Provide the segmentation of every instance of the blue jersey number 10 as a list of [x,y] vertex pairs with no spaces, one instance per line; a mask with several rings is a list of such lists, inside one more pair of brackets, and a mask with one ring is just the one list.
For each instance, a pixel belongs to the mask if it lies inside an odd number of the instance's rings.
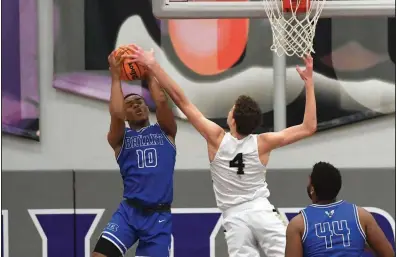
[[143,150],[139,149],[136,150],[137,156],[138,168],[143,168],[147,167],[148,168],[156,167],[157,165],[157,153],[155,148],[148,148]]
[[350,245],[350,230],[348,227],[347,221],[345,220],[339,220],[341,221],[336,221],[320,223],[315,224],[315,228],[317,237],[322,238],[324,239],[325,243],[327,249],[332,248],[333,242],[334,239],[335,241],[335,237],[341,237],[343,241],[343,246],[345,247],[349,247]]

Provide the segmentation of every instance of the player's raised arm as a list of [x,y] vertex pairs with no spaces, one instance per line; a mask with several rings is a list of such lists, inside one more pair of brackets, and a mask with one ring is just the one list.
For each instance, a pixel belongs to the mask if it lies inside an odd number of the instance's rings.
[[289,223],[287,227],[286,236],[286,242],[285,257],[303,257],[302,237],[304,230],[304,223],[303,218],[301,214],[299,214],[293,218]]
[[313,79],[312,75],[313,71],[313,61],[312,56],[308,55],[303,58],[306,68],[303,72],[297,65],[297,71],[305,84],[306,96],[306,100],[304,116],[303,121],[301,124],[287,128],[279,132],[265,133],[260,135],[260,137],[266,143],[265,145],[271,150],[278,147],[284,146],[290,144],[314,134],[317,128],[317,122],[316,103],[315,96]]
[[121,146],[123,140],[125,127],[124,101],[124,98],[121,86],[120,75],[120,64],[125,57],[123,56],[119,56],[115,57],[113,51],[108,57],[110,71],[112,80],[109,106],[109,110],[111,117],[111,122],[109,131],[107,137],[109,143],[113,149],[117,152]]
[[372,215],[372,214],[367,211],[363,208],[358,207],[358,213],[361,225],[365,233],[367,242],[371,249],[371,250],[375,252],[376,256],[381,257],[391,257],[395,256],[392,246],[381,229]]
[[160,86],[156,78],[150,73],[147,78],[151,95],[155,103],[156,107],[156,113],[157,121],[163,131],[170,137],[174,140],[177,132],[177,127],[174,115],[169,105],[167,96],[163,90]]
[[134,50],[135,52],[134,57],[135,61],[147,66],[150,72],[154,73],[153,74],[159,82],[160,86],[163,87],[174,102],[181,110],[186,116],[190,122],[207,141],[210,145],[215,146],[219,145],[223,135],[224,131],[221,127],[204,117],[204,115],[198,110],[196,106],[191,103],[177,83],[167,74],[157,62],[154,57],[153,50],[147,52],[143,51],[140,47],[134,45]]

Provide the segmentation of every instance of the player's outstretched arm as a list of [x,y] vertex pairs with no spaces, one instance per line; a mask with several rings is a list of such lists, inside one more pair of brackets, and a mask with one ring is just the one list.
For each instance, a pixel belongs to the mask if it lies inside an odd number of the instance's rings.
[[222,139],[224,131],[220,126],[204,117],[204,115],[198,110],[196,106],[191,103],[177,83],[167,74],[157,62],[154,57],[153,50],[144,52],[144,50],[137,46],[132,46],[135,53],[133,56],[135,61],[148,67],[149,71],[153,73],[153,74],[159,82],[161,87],[165,89],[165,90],[173,101],[186,116],[189,121],[196,129],[207,141],[211,146],[217,147]]
[[156,115],[157,121],[163,131],[170,137],[174,140],[176,135],[177,129],[176,120],[175,122],[175,117],[170,106],[169,107],[168,99],[165,93],[161,87],[160,87],[159,83],[155,77],[150,73],[147,78],[149,86],[149,90],[154,101],[156,106]]
[[381,229],[372,215],[372,214],[363,208],[358,207],[358,213],[361,224],[365,234],[367,242],[373,252],[375,252],[376,256],[381,257],[391,257],[395,256],[392,246]]
[[109,131],[107,137],[109,143],[114,150],[118,152],[123,140],[125,127],[124,98],[121,86],[120,75],[120,64],[126,56],[119,56],[115,57],[113,51],[108,57],[109,64],[109,68],[111,73],[112,82],[111,87],[111,91],[109,105],[109,110],[111,117],[111,122]]
[[285,257],[303,257],[302,237],[304,230],[304,223],[303,218],[301,214],[299,214],[293,218],[289,223],[287,227],[286,236],[286,244]]
[[265,145],[271,150],[275,148],[287,145],[295,142],[310,136],[316,132],[317,126],[317,122],[316,103],[315,96],[313,79],[312,75],[313,71],[313,61],[312,56],[308,55],[303,58],[306,68],[303,72],[297,65],[297,71],[305,84],[306,96],[306,100],[304,116],[303,121],[301,124],[287,128],[279,132],[264,133],[259,136],[266,143]]

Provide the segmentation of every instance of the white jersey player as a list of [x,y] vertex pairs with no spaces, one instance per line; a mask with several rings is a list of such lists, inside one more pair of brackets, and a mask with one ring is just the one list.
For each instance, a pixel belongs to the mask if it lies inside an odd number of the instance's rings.
[[297,71],[305,83],[306,91],[306,101],[305,112],[302,124],[287,128],[279,132],[265,133],[258,135],[253,135],[254,130],[261,124],[262,113],[257,103],[250,96],[239,96],[229,113],[227,121],[231,133],[226,133],[221,127],[206,118],[188,99],[181,88],[168,76],[155,59],[152,51],[145,52],[139,46],[131,46],[135,54],[131,56],[133,60],[147,66],[148,71],[154,75],[175,103],[186,116],[191,123],[206,140],[207,144],[216,201],[223,214],[223,224],[230,257],[254,257],[259,256],[259,250],[262,248],[267,257],[279,257],[284,256],[286,240],[286,227],[274,211],[274,206],[268,201],[269,191],[265,182],[265,167],[268,163],[270,152],[274,149],[292,143],[309,136],[315,132],[317,123],[315,97],[312,76],[313,61],[310,55],[304,58],[306,69],[302,70],[297,66]]

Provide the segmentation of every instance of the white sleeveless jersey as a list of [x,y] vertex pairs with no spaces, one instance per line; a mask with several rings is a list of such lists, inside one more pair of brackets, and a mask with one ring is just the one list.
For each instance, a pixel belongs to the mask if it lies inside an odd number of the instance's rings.
[[[210,165],[214,191],[218,208],[223,211],[233,206],[262,197],[267,197],[270,195],[265,178],[266,169],[259,159],[257,139],[257,135],[250,135],[240,140],[233,137],[230,133],[226,133],[213,160]],[[244,174],[238,174],[239,171]]]

